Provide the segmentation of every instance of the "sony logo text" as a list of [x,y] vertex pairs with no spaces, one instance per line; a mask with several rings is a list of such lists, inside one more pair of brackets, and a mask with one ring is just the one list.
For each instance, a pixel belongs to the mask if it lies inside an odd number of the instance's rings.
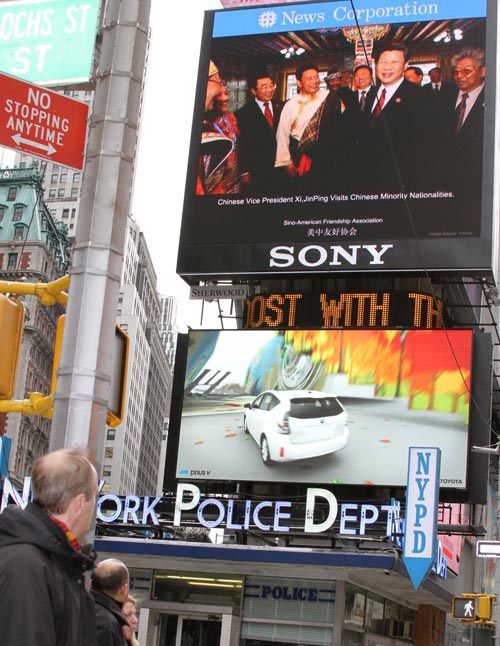
[[280,245],[272,248],[270,252],[269,267],[287,268],[297,263],[304,267],[312,268],[324,266],[339,266],[346,263],[353,266],[358,265],[358,255],[369,256],[369,265],[383,265],[384,261],[382,257],[388,250],[393,248],[393,244],[369,245],[350,245],[346,248],[339,245],[332,245],[328,247],[317,245],[309,245],[295,252],[295,246]]

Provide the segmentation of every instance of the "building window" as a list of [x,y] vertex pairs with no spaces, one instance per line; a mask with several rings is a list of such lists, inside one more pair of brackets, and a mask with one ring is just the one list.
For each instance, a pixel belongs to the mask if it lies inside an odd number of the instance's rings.
[[65,189],[63,188],[59,188],[58,191],[57,195],[59,198],[63,198],[65,193]]
[[7,269],[10,270],[15,270],[17,267],[18,254],[16,253],[9,253],[8,256],[8,260]]
[[7,200],[9,201],[13,201],[16,199],[17,195],[17,187],[9,187],[8,191]]
[[24,207],[20,206],[16,206],[14,209],[13,221],[19,221],[21,220],[23,215]]
[[69,209],[63,209],[62,214],[62,218],[65,219],[69,218]]
[[103,469],[103,477],[110,477],[111,475],[111,467],[109,466],[105,466]]
[[105,458],[112,459],[113,457],[114,451],[113,447],[106,447],[105,450]]
[[4,206],[0,206],[0,223],[2,222],[5,214],[6,207]]
[[54,184],[58,182],[58,180],[59,176],[57,172],[53,172],[51,176],[51,184]]
[[24,240],[25,234],[24,236],[24,232],[25,228],[24,225],[16,225],[14,229],[14,240]]
[[107,432],[107,440],[114,441],[116,432],[115,429],[108,429]]
[[61,182],[66,182],[67,180],[67,173],[68,172],[65,171],[61,172],[60,179]]
[[56,196],[56,190],[55,188],[51,188],[50,190],[49,188],[49,198],[55,198]]
[[77,187],[72,187],[71,190],[71,196],[73,197],[77,197],[79,192],[79,188]]
[[81,174],[80,172],[74,172],[73,175],[73,183],[80,182]]

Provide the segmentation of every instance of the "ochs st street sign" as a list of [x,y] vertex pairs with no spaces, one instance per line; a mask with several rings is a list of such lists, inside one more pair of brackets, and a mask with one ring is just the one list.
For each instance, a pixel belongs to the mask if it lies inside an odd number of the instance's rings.
[[5,74],[0,74],[0,145],[38,157],[78,170],[83,170],[88,114],[89,109],[87,104]]

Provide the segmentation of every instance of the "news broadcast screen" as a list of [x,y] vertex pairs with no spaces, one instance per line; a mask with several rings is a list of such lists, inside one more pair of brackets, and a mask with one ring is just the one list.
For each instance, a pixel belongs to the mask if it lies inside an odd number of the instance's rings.
[[482,143],[494,141],[495,49],[495,4],[482,0],[443,0],[427,3],[396,0],[389,5],[381,0],[336,1],[228,9],[206,13],[177,269],[189,283],[201,279],[267,275],[313,274],[335,271],[491,271],[492,194],[492,146]]
[[471,368],[473,336],[471,330],[346,330],[292,330],[286,331],[202,330],[189,332],[187,358],[177,460],[176,477],[180,479],[312,483],[406,487],[408,450],[411,445],[438,447],[442,450],[440,488],[465,489],[467,485]]

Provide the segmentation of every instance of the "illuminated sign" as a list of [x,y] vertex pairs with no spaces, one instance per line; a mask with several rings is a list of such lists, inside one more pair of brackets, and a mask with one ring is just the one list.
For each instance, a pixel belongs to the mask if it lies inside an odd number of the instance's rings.
[[87,81],[90,74],[96,35],[96,25],[100,2],[96,0],[87,0],[83,3],[67,0],[21,1],[16,0],[0,2],[0,70],[8,74],[45,85]]
[[441,454],[439,448],[429,447],[409,447],[408,476],[406,495],[406,516],[403,551],[403,560],[415,588],[418,589],[431,567],[435,557],[436,546],[437,518],[439,495],[440,462]]
[[[214,280],[302,277],[357,272],[371,273],[447,271],[492,274],[492,224],[494,211],[493,147],[482,143],[495,140],[495,87],[498,75],[489,68],[496,56],[497,14],[495,0],[422,2],[372,0],[334,1],[249,6],[206,12],[205,17],[177,266],[177,272],[190,284]],[[403,79],[403,62],[395,74],[398,85],[383,108],[384,119],[364,119],[375,110],[376,93],[371,93],[367,111],[363,114],[355,103],[343,101],[342,112],[331,95],[316,93],[313,107],[302,112],[295,71],[304,61],[317,67],[322,80],[334,59],[342,73],[342,87],[352,89],[355,66],[368,62],[376,83],[384,81],[383,67],[374,63],[382,46],[405,43],[413,61],[425,60],[441,67],[452,98],[437,110],[431,94]],[[461,82],[454,74],[455,56],[470,49],[486,51],[485,90],[479,81],[473,110],[468,111],[463,128],[456,129],[455,100]],[[273,82],[272,95],[277,143],[259,128],[249,84],[256,71],[267,70]],[[236,115],[238,135],[220,119],[214,100],[215,85],[207,78],[211,60],[230,87],[229,112]],[[463,33],[464,39],[449,48],[435,42],[451,33]]]
[[281,294],[260,294],[246,299],[243,316],[243,329],[282,329],[298,327],[393,327],[397,326],[428,329],[440,328],[444,327],[443,301],[426,294],[411,292],[407,293],[395,292],[341,292],[337,294],[323,293],[315,294],[294,292]]
[[[206,330],[190,331],[186,364],[178,445],[172,451],[176,479],[213,480],[395,486],[405,487],[407,478],[407,450],[416,442],[434,445],[442,449],[441,488],[467,489],[472,331],[380,328],[346,329],[292,329]],[[300,306],[301,300],[289,299],[286,304]]]
[[[221,496],[203,497],[199,486],[189,483],[179,483],[175,499],[175,508],[172,525],[177,528],[187,524],[192,525],[194,515],[199,525],[207,529],[220,528],[243,531],[257,529],[264,532],[288,533],[292,530],[316,535],[336,527],[340,536],[350,537],[379,536],[386,537],[401,547],[405,521],[401,516],[400,502],[392,498],[388,504],[351,503],[340,503],[331,491],[320,488],[307,488],[305,505],[298,505],[296,501],[276,500],[255,501]],[[152,497],[148,496],[104,494],[99,496],[96,513],[96,521],[105,525],[120,524],[140,526],[167,526],[164,517],[159,518],[157,509],[163,500],[162,496]],[[8,477],[4,479],[0,508],[0,513],[11,501],[23,509],[31,499],[31,478],[26,476],[22,493],[18,493]],[[438,542],[432,570],[441,577],[446,579],[447,561]],[[99,482],[99,492],[103,489],[104,481]],[[269,590],[272,595],[282,593],[277,590],[273,593]],[[320,514],[315,513],[321,508]]]

